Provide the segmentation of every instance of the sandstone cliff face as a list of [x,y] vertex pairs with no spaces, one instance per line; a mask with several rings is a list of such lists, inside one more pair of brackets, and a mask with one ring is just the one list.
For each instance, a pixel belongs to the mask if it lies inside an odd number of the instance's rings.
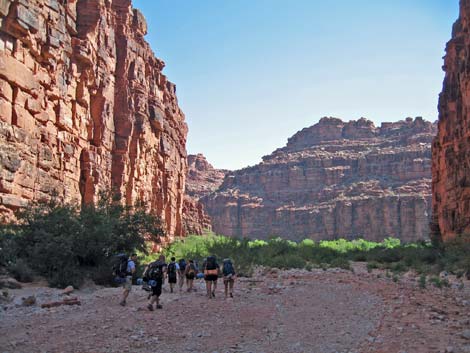
[[62,199],[95,202],[101,190],[115,190],[128,205],[141,199],[154,211],[163,217],[169,236],[182,234],[182,218],[183,196],[187,164],[185,147],[187,130],[183,114],[178,106],[174,85],[161,73],[165,63],[155,57],[144,38],[147,30],[145,19],[138,10],[132,9],[131,0],[0,0],[0,213],[10,215],[12,210],[26,205],[30,200],[46,199],[56,192]]
[[206,207],[211,218],[214,231],[221,234],[262,238],[276,235],[295,240],[307,238],[316,239],[353,238],[358,237],[378,241],[391,235],[407,242],[427,238],[431,201],[431,141],[435,133],[435,126],[421,118],[411,119],[394,123],[383,123],[381,127],[375,127],[373,123],[365,119],[347,122],[334,118],[322,118],[319,123],[297,133],[289,139],[286,147],[277,150],[267,157],[258,165],[228,174],[219,190],[201,200]]
[[460,234],[470,235],[470,95],[470,73],[469,69],[470,51],[470,0],[460,0],[460,17],[453,26],[452,39],[447,43],[445,60],[443,68],[446,72],[442,91],[439,101],[439,111],[438,134],[433,143],[432,187],[433,193],[433,235],[444,240],[449,240]]
[[201,153],[196,155],[188,155],[188,169],[186,181],[186,192],[183,211],[185,234],[203,234],[203,230],[211,230],[211,221],[204,208],[203,204],[199,202],[199,199],[218,189],[222,183],[225,175],[229,171],[225,170],[215,169]]

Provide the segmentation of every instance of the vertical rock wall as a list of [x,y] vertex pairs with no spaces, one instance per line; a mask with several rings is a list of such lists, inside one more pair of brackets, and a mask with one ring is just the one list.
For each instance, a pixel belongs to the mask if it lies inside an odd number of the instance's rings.
[[144,37],[147,31],[145,19],[139,11],[131,7],[131,0],[0,0],[0,212],[8,217],[16,208],[24,206],[31,200],[46,199],[55,193],[66,201],[95,202],[101,190],[115,190],[128,205],[140,199],[164,219],[168,233],[172,235],[182,235],[182,214],[184,187],[187,165],[185,149],[187,130],[183,114],[178,106],[175,87],[162,73],[164,63],[154,56]]
[[438,135],[434,140],[432,149],[433,161],[432,169],[433,213],[432,229],[434,237],[447,241],[460,234],[470,235],[470,95],[470,0],[460,0],[460,16],[453,26],[452,39],[447,43],[445,60],[443,68],[446,73],[442,91],[439,101],[439,112]]

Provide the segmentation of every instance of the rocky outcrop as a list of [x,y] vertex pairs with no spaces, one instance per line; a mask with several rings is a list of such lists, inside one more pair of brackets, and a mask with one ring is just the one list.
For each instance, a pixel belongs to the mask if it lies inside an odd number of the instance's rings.
[[186,194],[198,200],[203,197],[211,193],[219,188],[223,181],[225,176],[230,171],[221,169],[215,169],[207,160],[203,154],[199,154],[195,155],[188,155],[188,170],[186,182]]
[[155,57],[144,38],[148,27],[142,14],[131,6],[131,0],[0,0],[0,212],[7,215],[32,200],[47,199],[53,194],[67,201],[94,202],[102,190],[114,190],[127,205],[139,200],[163,218],[169,236],[183,234],[182,219],[183,196],[187,165],[185,148],[187,129],[183,114],[178,106],[175,87],[162,73],[165,63]]
[[447,43],[445,60],[443,68],[446,73],[442,92],[439,99],[439,111],[438,134],[433,143],[432,187],[433,193],[433,217],[432,228],[434,236],[445,241],[452,239],[461,233],[470,238],[470,97],[470,73],[469,69],[470,51],[470,0],[460,0],[460,16],[453,26],[452,39]]
[[201,199],[211,218],[214,231],[225,235],[261,238],[280,236],[295,240],[307,238],[316,239],[351,238],[362,237],[366,239],[378,241],[390,236],[398,237],[404,241],[413,241],[427,238],[431,203],[431,141],[435,133],[435,126],[419,117],[393,123],[384,123],[379,127],[363,118],[356,121],[344,122],[336,118],[324,118],[318,123],[297,133],[289,139],[286,146],[265,157],[260,164],[228,174],[218,191]]
[[215,169],[201,153],[196,155],[188,155],[188,169],[186,181],[186,194],[184,200],[183,216],[184,218],[184,229],[186,234],[203,234],[204,230],[211,230],[211,221],[204,208],[203,204],[199,202],[199,199],[218,189],[222,183],[225,175],[229,171],[225,170]]

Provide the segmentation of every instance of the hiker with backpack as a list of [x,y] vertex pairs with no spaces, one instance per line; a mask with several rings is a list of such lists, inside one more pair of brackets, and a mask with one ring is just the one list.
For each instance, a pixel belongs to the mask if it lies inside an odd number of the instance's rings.
[[147,280],[152,290],[149,302],[147,307],[150,311],[154,310],[153,304],[156,303],[156,309],[162,309],[162,306],[159,301],[159,298],[162,292],[162,287],[167,266],[164,255],[160,255],[158,260],[149,264],[144,271],[144,280]]
[[194,260],[189,260],[189,265],[188,263],[186,267],[184,273],[186,280],[187,291],[189,292],[193,290],[193,283],[196,276],[197,270],[195,265]]
[[115,280],[119,282],[123,286],[123,291],[120,303],[121,307],[126,305],[127,298],[132,288],[132,280],[136,270],[135,262],[137,259],[137,255],[133,253],[129,259],[125,254],[121,254],[117,256],[117,263],[114,265],[113,270],[115,276]]
[[177,282],[177,272],[178,274],[180,268],[178,263],[176,263],[175,258],[176,257],[171,257],[171,261],[168,265],[167,270],[168,282],[170,285],[170,292],[173,293],[173,291],[174,287]]
[[228,295],[228,293],[232,299],[233,297],[233,290],[236,273],[233,264],[231,260],[227,258],[223,260],[223,265],[222,269],[223,277],[223,281],[225,289],[225,299],[227,299]]
[[186,266],[187,265],[185,259],[180,259],[178,262],[179,267],[178,274],[178,278],[179,288],[181,292],[184,283]]
[[203,262],[203,269],[204,277],[206,284],[207,295],[209,299],[215,298],[215,290],[216,290],[219,271],[219,266],[216,260],[216,256],[210,256]]

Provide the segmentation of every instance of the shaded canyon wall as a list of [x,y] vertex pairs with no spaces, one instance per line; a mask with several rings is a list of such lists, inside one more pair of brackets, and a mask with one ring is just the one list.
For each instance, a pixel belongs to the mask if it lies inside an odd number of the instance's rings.
[[178,106],[175,87],[162,73],[164,62],[155,57],[144,37],[147,31],[146,21],[141,13],[132,7],[130,0],[0,0],[0,213],[7,216],[32,200],[47,199],[53,194],[67,201],[95,202],[101,190],[112,190],[120,195],[124,203],[132,204],[139,199],[163,218],[169,235],[183,234],[182,223],[183,196],[187,165],[185,148],[187,129],[183,113]]
[[434,237],[446,241],[454,238],[458,235],[463,234],[470,240],[470,98],[470,0],[460,0],[460,16],[453,26],[452,39],[447,43],[444,64],[445,77],[442,92],[439,99],[439,111],[438,134],[433,143],[433,166],[432,170],[433,214],[432,231]]

